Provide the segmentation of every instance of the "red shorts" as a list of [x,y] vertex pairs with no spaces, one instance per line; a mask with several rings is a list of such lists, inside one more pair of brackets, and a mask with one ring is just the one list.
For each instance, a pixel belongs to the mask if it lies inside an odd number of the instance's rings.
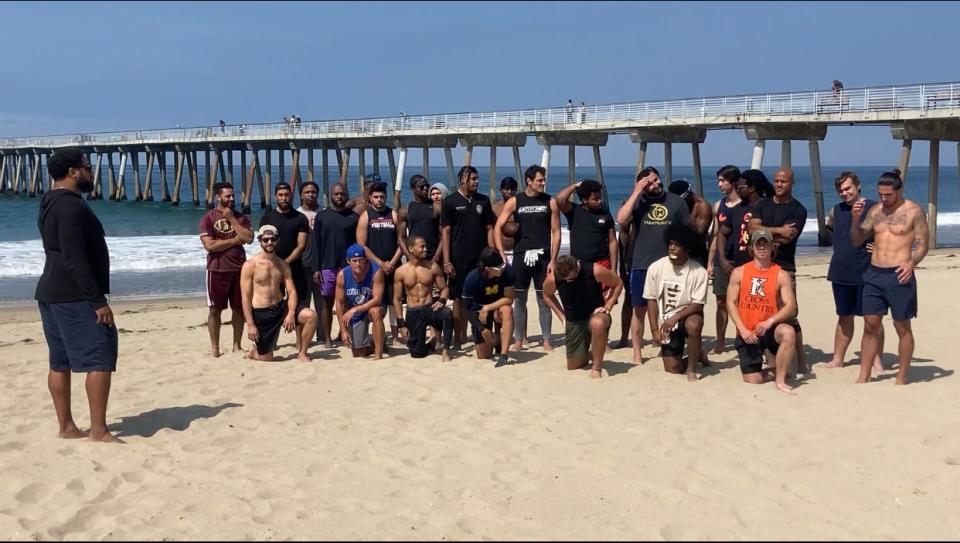
[[[595,263],[600,265],[610,270],[612,270],[610,258],[608,257],[596,261]],[[612,289],[602,285],[602,294],[605,300]]]
[[234,272],[225,272],[207,271],[206,283],[207,291],[207,301],[208,307],[220,310],[226,309],[228,305],[235,311],[242,311],[242,303],[240,285],[240,277],[241,273],[239,270]]

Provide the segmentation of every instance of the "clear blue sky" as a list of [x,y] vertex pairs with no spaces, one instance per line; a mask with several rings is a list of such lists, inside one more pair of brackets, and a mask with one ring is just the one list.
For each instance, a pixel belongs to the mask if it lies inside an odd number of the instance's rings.
[[[959,3],[438,3],[186,3],[2,3],[0,43],[4,52],[0,137],[215,124],[221,117],[229,123],[273,122],[295,112],[305,120],[442,112],[476,111],[562,105],[569,98],[590,104],[661,98],[825,89],[836,75],[848,87],[960,80],[955,58]],[[895,165],[900,147],[887,128],[831,128],[820,149],[824,165]],[[712,131],[701,149],[703,164],[749,163],[752,148],[741,131]],[[637,147],[619,135],[604,150],[605,165],[633,164]],[[675,145],[674,160],[677,165],[691,164],[689,145]],[[941,149],[942,164],[956,164],[956,145],[947,143]],[[792,151],[795,164],[806,164],[807,145],[796,141]],[[914,147],[913,165],[925,164],[928,146],[920,141]],[[540,159],[532,137],[521,155],[526,163]],[[779,143],[769,143],[765,164],[778,162]],[[650,145],[650,163],[662,163],[662,146]],[[478,151],[475,163],[486,164],[487,154]],[[565,152],[559,149],[554,159],[565,164]],[[507,165],[511,156],[502,151],[500,160]],[[584,149],[580,163],[591,162]]]

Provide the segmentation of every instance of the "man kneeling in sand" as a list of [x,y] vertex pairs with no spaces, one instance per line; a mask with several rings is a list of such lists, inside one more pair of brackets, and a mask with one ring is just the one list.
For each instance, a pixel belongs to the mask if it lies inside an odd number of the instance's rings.
[[[309,362],[307,350],[316,327],[317,319],[316,313],[310,307],[300,307],[289,264],[275,254],[278,237],[278,229],[271,225],[262,225],[258,232],[258,239],[261,244],[262,251],[243,264],[240,277],[242,301],[249,339],[255,343],[247,356],[253,360],[272,361],[281,327],[288,333],[293,331],[299,323],[302,327],[298,344],[298,361]],[[287,295],[285,300],[280,286],[283,285]]]
[[[543,286],[543,299],[565,325],[565,338],[567,365],[568,370],[581,369],[588,365],[592,358],[591,378],[602,377],[602,364],[612,320],[610,314],[623,288],[623,283],[616,273],[599,263],[582,262],[571,255],[558,256],[554,270],[548,274]],[[562,310],[555,297],[559,291]],[[609,289],[606,300],[603,295],[605,289]]]
[[[335,310],[340,322],[341,338],[345,345],[350,346],[354,357],[367,357],[373,352],[375,361],[382,359],[385,340],[385,332],[383,320],[385,312],[381,303],[384,293],[384,272],[374,263],[369,262],[363,246],[355,243],[347,248],[346,254],[348,265],[338,272],[336,282]],[[373,339],[372,343],[368,329],[371,322],[373,323]]]
[[498,251],[491,247],[486,247],[481,252],[476,268],[468,273],[463,283],[463,303],[468,307],[467,316],[473,330],[475,345],[475,354],[478,359],[489,359],[495,350],[497,338],[494,333],[494,324],[500,324],[500,352],[496,358],[495,367],[506,365],[513,328],[514,274],[512,267],[505,263]]
[[785,382],[789,368],[795,356],[796,329],[787,323],[796,313],[796,303],[790,275],[772,261],[773,237],[767,230],[755,230],[750,235],[750,245],[754,258],[731,272],[727,293],[727,304],[729,315],[738,330],[735,345],[739,355],[743,381],[752,384],[762,384],[770,380],[762,368],[765,350],[771,351],[776,357],[774,377],[778,389],[792,395],[796,393]]
[[[407,342],[412,358],[424,358],[435,348],[435,339],[432,344],[426,341],[427,326],[431,326],[442,333],[442,361],[450,361],[450,348],[453,330],[452,310],[446,306],[448,288],[441,268],[438,263],[427,257],[427,246],[424,238],[417,236],[407,239],[407,248],[411,259],[398,268],[394,274],[393,306],[397,316],[402,315],[402,294],[406,293],[407,308],[406,319],[398,318],[398,328],[402,336],[407,336]],[[435,302],[432,295],[435,284],[440,293],[439,297]]]

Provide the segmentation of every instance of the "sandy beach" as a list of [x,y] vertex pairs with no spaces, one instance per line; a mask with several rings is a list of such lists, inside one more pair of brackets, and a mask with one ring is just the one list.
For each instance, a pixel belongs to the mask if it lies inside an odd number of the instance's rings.
[[[55,414],[46,386],[47,354],[36,305],[0,310],[0,353],[5,393],[0,398],[1,532],[3,539],[419,539],[669,539],[958,539],[960,523],[960,381],[954,373],[960,250],[932,250],[918,271],[920,310],[914,327],[917,345],[908,387],[894,387],[896,334],[888,317],[884,376],[869,385],[854,385],[862,320],[843,369],[823,369],[832,352],[835,319],[825,256],[799,259],[800,318],[813,375],[797,383],[797,397],[742,383],[733,350],[710,357],[714,363],[696,384],[663,372],[656,346],[646,346],[647,364],[634,366],[629,348],[609,352],[603,380],[565,370],[560,324],[553,323],[558,350],[550,355],[535,346],[516,354],[517,363],[499,368],[466,355],[445,364],[437,356],[415,361],[396,348],[385,361],[351,360],[345,350],[312,349],[312,363],[296,363],[292,335],[281,335],[278,363],[250,362],[237,353],[210,358],[204,299],[124,301],[113,304],[120,333],[120,355],[107,420],[128,445],[115,446],[57,439]],[[78,425],[89,425],[82,375],[73,377],[73,406]],[[705,347],[713,347],[715,301],[706,307]],[[230,330],[224,326],[220,344],[229,346]]]

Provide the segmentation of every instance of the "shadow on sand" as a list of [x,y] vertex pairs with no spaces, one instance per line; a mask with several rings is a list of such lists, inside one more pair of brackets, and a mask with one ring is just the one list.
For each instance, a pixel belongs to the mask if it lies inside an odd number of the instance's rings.
[[166,428],[178,431],[185,431],[194,420],[215,417],[227,408],[240,407],[244,404],[232,403],[225,403],[219,406],[194,405],[182,407],[172,407],[155,409],[130,417],[122,417],[119,422],[109,425],[108,429],[119,437],[136,436],[145,437],[152,437],[160,430]]

